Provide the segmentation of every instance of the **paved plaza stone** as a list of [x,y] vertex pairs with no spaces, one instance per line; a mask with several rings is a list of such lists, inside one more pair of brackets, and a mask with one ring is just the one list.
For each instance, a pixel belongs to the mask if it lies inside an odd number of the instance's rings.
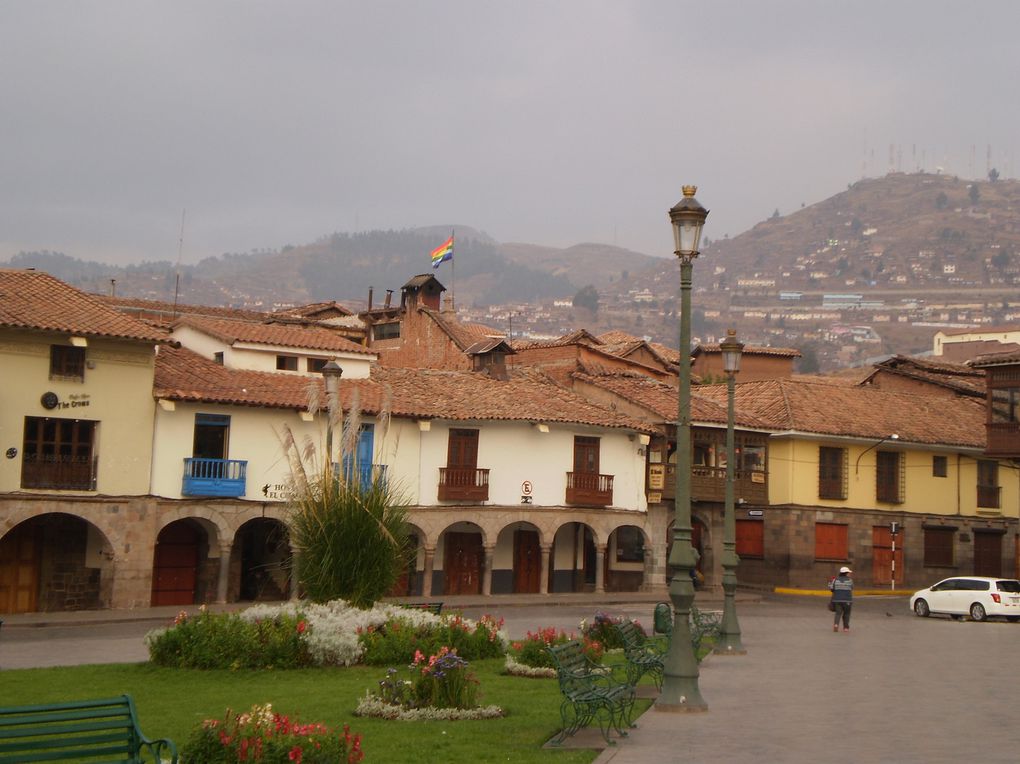
[[[675,763],[679,764],[866,763],[1017,762],[1020,758],[1020,733],[1013,700],[1020,664],[1020,624],[913,617],[903,597],[857,598],[849,634],[831,631],[831,617],[822,598],[742,595],[738,609],[747,656],[710,656],[701,664],[700,689],[710,709],[704,713],[645,712],[630,736],[598,753],[598,764]],[[142,638],[148,630],[173,618],[176,608],[133,611],[98,611],[88,614],[38,614],[10,617],[0,633],[0,669],[84,663],[142,661],[147,657]],[[503,616],[512,637],[545,625],[576,630],[580,618],[590,618],[597,609],[638,618],[649,625],[655,597],[567,597],[553,604],[536,598],[486,598],[446,603],[473,618],[488,612]],[[580,732],[572,745],[599,747],[599,735]],[[719,608],[719,601],[698,594],[700,607]]]

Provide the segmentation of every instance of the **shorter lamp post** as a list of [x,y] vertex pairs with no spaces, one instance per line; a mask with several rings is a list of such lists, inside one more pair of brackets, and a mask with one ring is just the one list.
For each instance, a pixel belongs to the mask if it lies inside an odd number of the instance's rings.
[[334,419],[342,411],[339,396],[340,381],[343,373],[342,368],[332,359],[322,366],[321,372],[323,376],[327,395],[326,405],[327,413],[326,448],[326,460],[325,469],[328,471],[332,469],[333,459],[333,435]]
[[726,438],[727,460],[725,484],[724,533],[722,566],[723,570],[724,608],[719,637],[714,649],[714,654],[739,655],[746,654],[741,641],[741,634],[735,607],[735,594],[737,586],[736,569],[739,563],[739,557],[736,552],[735,533],[734,481],[736,461],[734,432],[735,420],[734,406],[735,390],[735,377],[739,370],[743,344],[737,341],[735,329],[729,329],[725,340],[720,345],[724,368],[727,378],[727,433]]

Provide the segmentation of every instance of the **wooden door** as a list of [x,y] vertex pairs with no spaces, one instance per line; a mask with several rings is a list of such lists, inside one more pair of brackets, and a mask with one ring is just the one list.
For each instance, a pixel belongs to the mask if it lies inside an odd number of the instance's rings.
[[163,529],[158,536],[154,557],[153,581],[151,602],[152,606],[170,605],[187,605],[194,604],[199,553],[200,531],[188,522],[175,522]]
[[1002,534],[975,532],[974,537],[974,575],[981,576],[998,577],[1002,575]]
[[13,530],[0,540],[0,613],[12,614],[37,611],[38,607],[39,573],[40,563],[40,540],[38,534],[30,527],[23,526]]
[[444,593],[449,595],[464,594],[480,594],[481,590],[484,555],[480,534],[447,532],[445,536],[444,561]]
[[516,530],[514,534],[514,593],[536,593],[540,592],[541,566],[541,551],[538,532],[529,530]]
[[[902,530],[894,537],[891,532],[889,526],[873,526],[872,580],[875,585],[903,584],[904,578],[903,547],[904,541]],[[895,541],[895,560],[893,552],[893,545]]]

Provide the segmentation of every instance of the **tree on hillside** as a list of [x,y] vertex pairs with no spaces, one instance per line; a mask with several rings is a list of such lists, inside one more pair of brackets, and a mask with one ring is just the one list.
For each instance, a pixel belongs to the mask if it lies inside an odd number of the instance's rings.
[[779,208],[776,208],[773,213],[771,217],[771,219],[777,219],[780,217],[780,213],[778,209]]
[[1000,175],[999,171],[995,168],[991,168],[988,173],[988,177],[989,181],[994,183],[999,179]]
[[579,290],[575,295],[573,299],[573,306],[589,309],[592,313],[597,313],[599,306],[599,296],[597,291],[593,285],[589,284]]
[[937,209],[941,210],[946,208],[948,204],[948,198],[945,192],[940,191],[936,198],[935,203]]
[[972,205],[977,205],[980,197],[980,192],[978,188],[976,183],[970,185],[969,191],[968,193],[970,201]]

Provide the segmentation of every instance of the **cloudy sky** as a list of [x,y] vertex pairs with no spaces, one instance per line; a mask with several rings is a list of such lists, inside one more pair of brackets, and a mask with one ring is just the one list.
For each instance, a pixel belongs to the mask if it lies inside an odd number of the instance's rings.
[[666,210],[679,199],[685,182],[699,185],[698,200],[711,209],[706,236],[736,235],[778,209],[784,213],[825,198],[863,176],[884,174],[892,166],[908,171],[939,166],[964,177],[985,177],[989,158],[1006,178],[1020,174],[1017,29],[1020,3],[925,0],[834,2],[697,2],[677,0],[453,1],[177,0],[173,2],[0,0],[0,262],[23,250],[50,250],[107,262],[177,259],[182,210],[186,210],[182,260],[307,242],[334,232],[454,224],[478,227],[498,240],[562,246],[594,240],[666,257],[672,248]]

